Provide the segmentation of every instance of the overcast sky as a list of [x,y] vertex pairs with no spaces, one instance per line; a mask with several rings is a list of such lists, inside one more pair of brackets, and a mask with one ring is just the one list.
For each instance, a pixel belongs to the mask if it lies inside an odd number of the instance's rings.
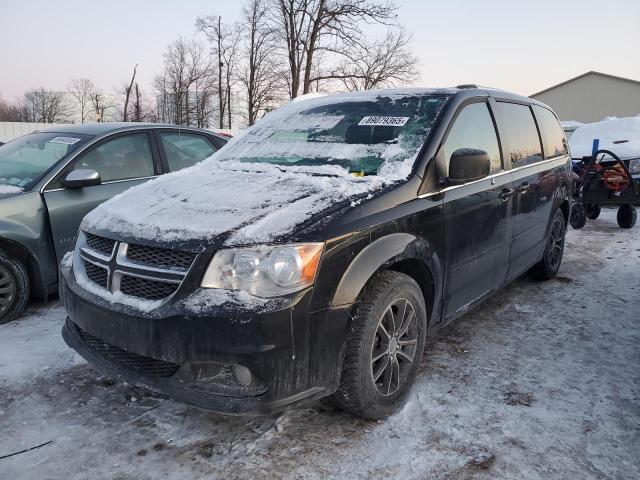
[[[587,71],[594,70],[640,80],[640,0],[440,0],[399,0],[399,20],[412,32],[415,52],[420,57],[421,79],[418,86],[448,86],[464,83],[477,83],[528,95]],[[72,77],[88,77],[107,92],[129,77],[134,64],[138,62],[141,85],[148,89],[154,76],[161,71],[162,54],[167,44],[181,35],[192,36],[196,17],[217,13],[228,21],[238,20],[241,0],[93,0],[0,0],[0,95],[7,100],[14,100],[26,90],[37,87],[64,90]]]

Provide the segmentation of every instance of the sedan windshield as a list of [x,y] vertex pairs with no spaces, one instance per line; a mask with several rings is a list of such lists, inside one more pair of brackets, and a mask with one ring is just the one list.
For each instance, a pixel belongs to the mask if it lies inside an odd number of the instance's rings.
[[0,147],[0,185],[9,185],[22,188],[29,188],[41,178],[43,174],[86,141],[88,136],[84,135],[57,133],[33,133],[16,139]]
[[338,165],[357,175],[368,175],[377,174],[384,163],[401,162],[414,159],[425,140],[439,112],[450,95],[442,92],[370,91],[293,102],[269,114],[228,145],[217,157],[218,159],[300,166]]

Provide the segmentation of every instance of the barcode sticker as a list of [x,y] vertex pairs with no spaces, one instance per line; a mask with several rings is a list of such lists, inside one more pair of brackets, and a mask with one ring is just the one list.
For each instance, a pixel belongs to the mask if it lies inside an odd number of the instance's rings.
[[357,124],[360,126],[404,126],[410,118],[408,117],[402,117],[380,116],[366,116]]
[[59,136],[61,137],[56,137],[50,140],[49,139],[49,143],[56,143],[69,145],[73,145],[81,140],[80,138]]

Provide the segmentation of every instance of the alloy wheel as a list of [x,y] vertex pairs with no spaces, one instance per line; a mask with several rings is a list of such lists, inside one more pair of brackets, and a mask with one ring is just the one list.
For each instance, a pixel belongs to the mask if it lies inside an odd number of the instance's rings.
[[371,352],[371,377],[376,391],[383,396],[390,396],[398,390],[405,380],[412,365],[415,360],[419,333],[419,327],[414,306],[407,299],[401,298],[392,302],[385,310],[378,323]]
[[564,224],[561,217],[557,216],[555,219],[549,236],[548,243],[547,253],[550,265],[554,270],[558,269],[561,261],[563,252],[565,235],[564,234]]
[[17,289],[16,281],[12,273],[4,266],[0,264],[0,316],[7,312],[14,302]]

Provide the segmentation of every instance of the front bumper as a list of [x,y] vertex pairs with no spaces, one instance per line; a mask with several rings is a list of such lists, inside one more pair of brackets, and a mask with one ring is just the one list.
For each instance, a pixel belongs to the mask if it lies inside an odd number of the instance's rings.
[[[338,386],[348,315],[348,309],[328,309],[310,314],[308,307],[312,292],[307,290],[283,306],[265,311],[255,311],[217,307],[195,313],[185,310],[180,300],[173,301],[152,312],[137,312],[131,308],[109,303],[79,287],[75,282],[72,269],[61,269],[60,295],[69,315],[62,333],[67,344],[94,365],[129,382],[169,396],[173,399],[219,412],[241,414],[270,413],[331,394]],[[250,383],[235,374],[237,365],[250,372]]]

